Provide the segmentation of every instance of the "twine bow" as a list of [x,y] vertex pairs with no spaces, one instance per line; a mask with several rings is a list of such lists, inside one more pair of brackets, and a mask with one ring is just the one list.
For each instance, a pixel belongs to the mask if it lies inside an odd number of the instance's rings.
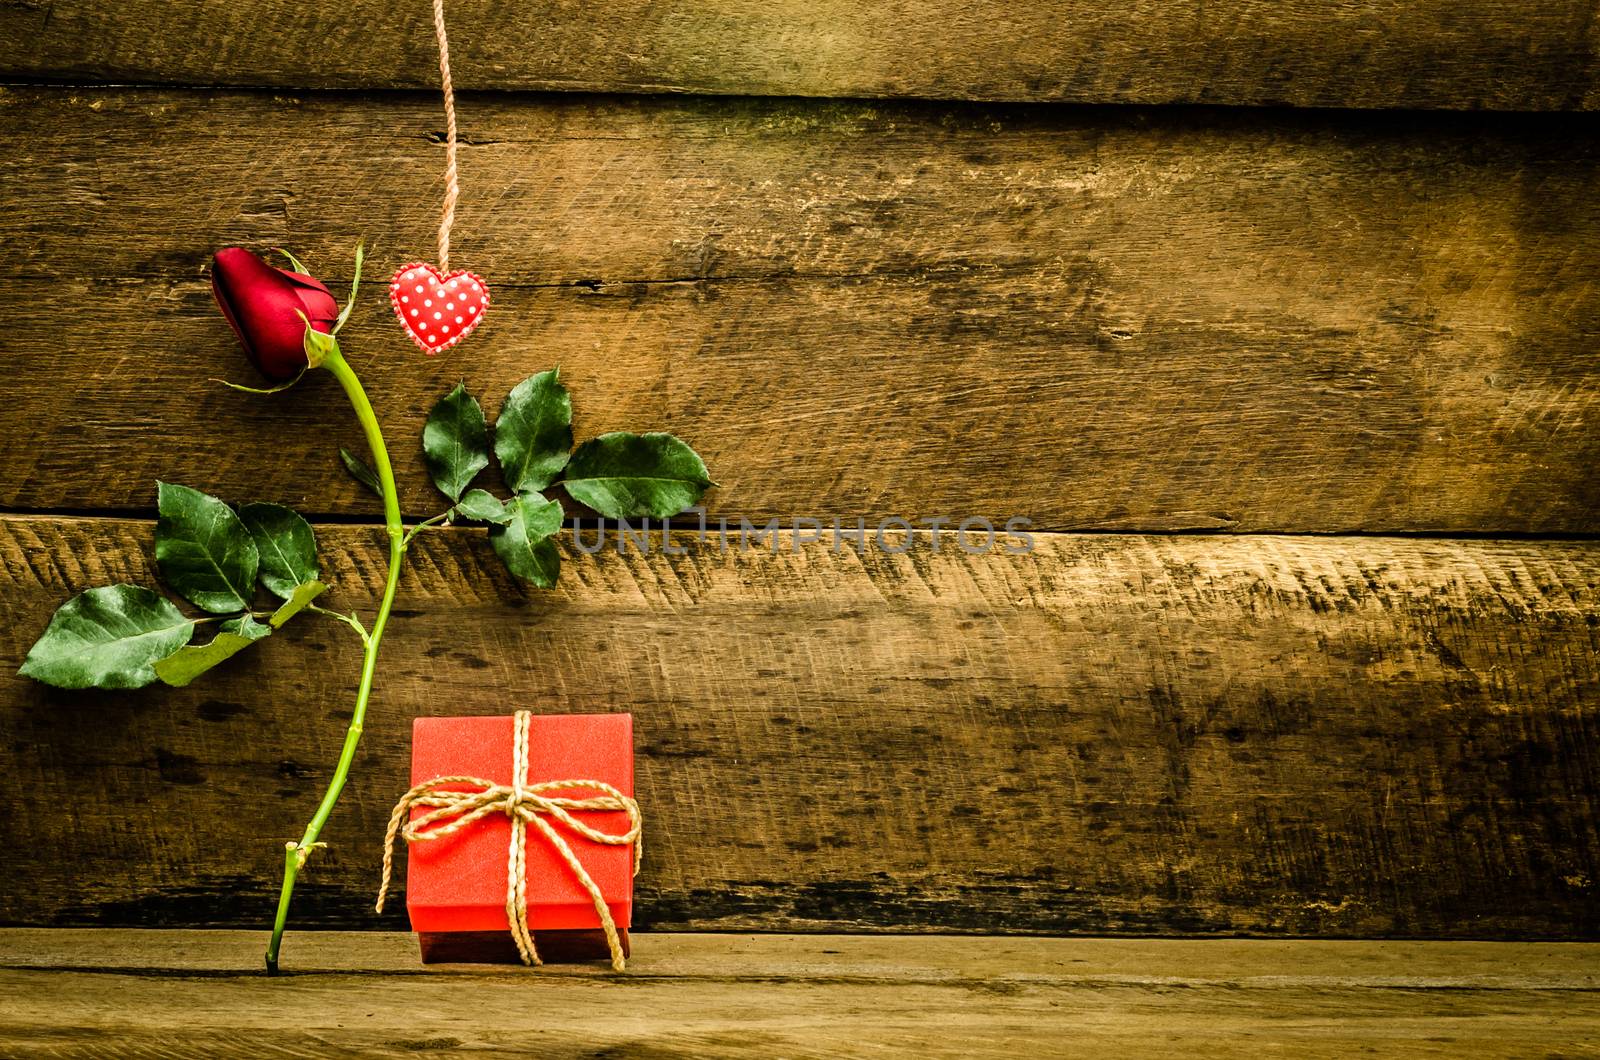
[[[514,714],[513,783],[505,786],[472,776],[441,776],[414,786],[397,802],[387,828],[377,911],[382,912],[391,878],[395,838],[402,835],[409,844],[435,840],[460,832],[488,814],[505,813],[511,818],[511,836],[507,860],[506,913],[523,964],[542,965],[528,924],[526,890],[526,826],[531,823],[560,855],[593,902],[606,938],[615,971],[623,971],[625,963],[617,929],[603,894],[566,840],[546,818],[551,817],[568,829],[597,844],[634,846],[634,875],[638,873],[642,851],[642,821],[637,802],[605,782],[581,779],[527,783],[530,712],[518,711]],[[620,835],[599,831],[572,816],[571,810],[617,811],[628,814],[629,829]],[[546,792],[590,788],[606,794],[584,799],[553,796]],[[441,791],[446,785],[471,785],[480,791]],[[408,821],[413,806],[433,807],[427,813]]]

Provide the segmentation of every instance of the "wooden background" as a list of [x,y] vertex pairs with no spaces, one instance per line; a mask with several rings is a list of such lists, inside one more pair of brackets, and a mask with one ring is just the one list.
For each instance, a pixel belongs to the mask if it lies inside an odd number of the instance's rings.
[[[1042,3],[1012,12],[967,1],[592,6],[453,3],[464,188],[453,258],[495,285],[496,306],[480,336],[436,361],[418,356],[369,290],[346,340],[398,448],[408,514],[436,512],[414,443],[431,400],[462,378],[493,407],[518,379],[558,362],[575,396],[579,437],[619,427],[673,429],[700,449],[720,484],[707,506],[726,518],[1027,517],[1039,531],[1033,554],[970,556],[919,531],[906,555],[781,541],[782,552],[568,555],[561,587],[543,594],[511,584],[480,534],[441,532],[414,552],[355,777],[297,900],[302,926],[400,927],[370,913],[383,815],[405,784],[410,718],[423,713],[633,710],[649,839],[637,918],[641,928],[1544,938],[1600,938],[1599,369],[1598,25],[1584,2]],[[216,246],[289,246],[329,281],[347,281],[354,242],[369,240],[376,274],[431,251],[444,148],[426,4],[173,3],[1,2],[0,302],[0,749],[12,805],[0,819],[0,922],[25,925],[260,926],[282,857],[326,783],[354,691],[355,643],[343,627],[307,623],[190,688],[119,695],[54,692],[11,675],[55,606],[83,587],[151,577],[154,479],[300,507],[317,521],[337,606],[372,607],[380,555],[373,503],[337,469],[335,447],[359,441],[331,379],[255,400],[207,382],[249,370],[211,301],[204,266]]]

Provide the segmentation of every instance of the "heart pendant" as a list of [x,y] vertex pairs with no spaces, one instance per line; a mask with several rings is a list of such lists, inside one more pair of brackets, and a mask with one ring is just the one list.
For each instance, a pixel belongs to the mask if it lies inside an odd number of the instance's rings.
[[400,267],[390,283],[391,304],[405,331],[424,352],[433,355],[458,343],[478,326],[490,301],[488,289],[478,276],[461,269],[442,276],[434,266],[415,261]]

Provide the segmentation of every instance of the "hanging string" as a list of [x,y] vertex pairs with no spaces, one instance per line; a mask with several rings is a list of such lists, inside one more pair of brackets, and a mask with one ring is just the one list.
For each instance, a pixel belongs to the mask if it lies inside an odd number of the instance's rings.
[[437,265],[441,273],[449,273],[449,243],[459,191],[457,164],[457,128],[445,22],[443,0],[433,0],[433,15],[439,52],[439,59],[446,123],[446,148],[445,195],[439,223]]

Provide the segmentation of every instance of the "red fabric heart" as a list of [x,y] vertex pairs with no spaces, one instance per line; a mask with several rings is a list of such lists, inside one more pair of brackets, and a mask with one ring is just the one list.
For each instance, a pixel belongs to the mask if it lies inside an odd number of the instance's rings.
[[442,276],[434,266],[421,262],[414,262],[399,267],[390,284],[390,299],[395,312],[406,332],[424,352],[433,355],[458,343],[478,326],[490,302],[487,286],[473,273],[461,269]]

